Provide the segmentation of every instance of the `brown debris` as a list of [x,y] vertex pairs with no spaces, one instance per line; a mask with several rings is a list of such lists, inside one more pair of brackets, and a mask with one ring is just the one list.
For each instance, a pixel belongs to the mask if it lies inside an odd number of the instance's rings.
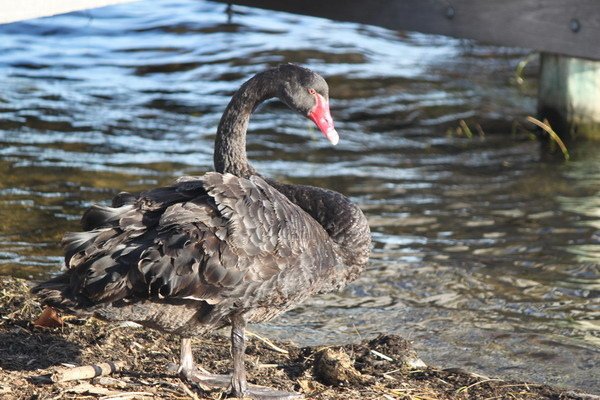
[[39,317],[33,322],[34,326],[38,327],[51,328],[58,328],[63,326],[64,322],[60,316],[55,308],[51,307],[45,307]]
[[349,355],[343,349],[335,350],[331,348],[325,348],[316,353],[313,370],[316,379],[327,385],[338,386],[343,386],[350,383],[355,384],[359,384],[366,382],[367,378],[354,368],[354,364]]
[[[39,328],[30,323],[42,309],[29,294],[26,281],[0,276],[0,396],[1,400],[98,399],[114,400],[137,399],[216,399],[224,396],[220,391],[208,392],[182,381],[168,365],[177,362],[179,351],[179,338],[150,330],[115,324],[109,325],[95,319],[65,319],[63,328]],[[300,348],[291,343],[274,343],[275,347],[285,349],[289,354],[282,354],[265,341],[250,338],[247,350],[247,368],[250,383],[303,393],[307,399],[324,400],[359,399],[416,400],[471,400],[496,399],[527,400],[547,399],[558,400],[595,399],[599,397],[542,385],[488,378],[458,370],[443,370],[412,363],[418,357],[407,340],[393,335],[383,335],[374,339],[342,346]],[[227,373],[231,368],[229,336],[227,331],[193,339],[195,360],[210,372]],[[121,359],[129,368],[86,380],[52,382],[38,378],[44,375],[49,376],[70,367],[95,365]]]

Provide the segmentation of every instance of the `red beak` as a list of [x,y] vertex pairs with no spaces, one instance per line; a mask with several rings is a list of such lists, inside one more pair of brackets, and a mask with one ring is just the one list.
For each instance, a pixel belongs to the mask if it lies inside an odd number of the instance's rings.
[[316,103],[312,110],[308,113],[308,117],[314,122],[328,140],[335,146],[339,141],[339,136],[334,127],[333,120],[330,113],[328,102],[324,97],[317,93],[314,93]]

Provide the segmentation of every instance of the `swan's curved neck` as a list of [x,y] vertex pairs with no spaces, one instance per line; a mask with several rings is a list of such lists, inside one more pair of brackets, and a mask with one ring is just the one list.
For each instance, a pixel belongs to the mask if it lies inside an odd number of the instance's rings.
[[216,172],[229,173],[242,177],[248,177],[257,173],[249,163],[246,154],[246,134],[250,117],[255,108],[265,100],[276,95],[274,78],[269,70],[257,75],[242,85],[232,98],[220,120],[215,141],[214,164]]

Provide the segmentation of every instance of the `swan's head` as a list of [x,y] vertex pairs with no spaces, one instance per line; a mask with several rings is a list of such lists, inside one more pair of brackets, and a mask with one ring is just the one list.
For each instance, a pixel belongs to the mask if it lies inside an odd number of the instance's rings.
[[338,133],[336,132],[329,108],[329,89],[325,80],[319,75],[308,69],[292,64],[285,64],[278,67],[278,71],[282,78],[282,83],[278,97],[289,107],[297,111],[302,115],[312,120],[321,131],[326,138],[334,145],[338,144],[339,138]]

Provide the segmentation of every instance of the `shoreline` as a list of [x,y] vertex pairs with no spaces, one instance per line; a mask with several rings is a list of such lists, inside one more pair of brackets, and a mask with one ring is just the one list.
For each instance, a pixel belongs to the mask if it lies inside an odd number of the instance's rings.
[[[66,318],[64,326],[55,328],[37,328],[32,323],[42,311],[40,304],[28,293],[29,281],[0,275],[0,398],[9,400],[18,399],[218,399],[224,394],[219,391],[206,391],[182,381],[168,366],[178,362],[179,342],[177,337],[142,328],[135,328],[130,324],[108,324],[96,319]],[[339,346],[319,346],[299,347],[289,342],[271,342],[251,333],[248,337],[247,364],[249,382],[284,390],[302,392],[306,398],[327,400],[348,399],[408,399],[412,400],[457,399],[564,399],[599,400],[600,396],[587,394],[574,390],[484,376],[455,369],[440,369],[422,364],[408,341],[396,335],[381,335],[376,338]],[[194,355],[197,362],[212,373],[227,373],[231,366],[228,329],[193,340]],[[52,383],[50,376],[77,366],[96,365],[109,362],[121,364],[122,370],[94,378]]]

